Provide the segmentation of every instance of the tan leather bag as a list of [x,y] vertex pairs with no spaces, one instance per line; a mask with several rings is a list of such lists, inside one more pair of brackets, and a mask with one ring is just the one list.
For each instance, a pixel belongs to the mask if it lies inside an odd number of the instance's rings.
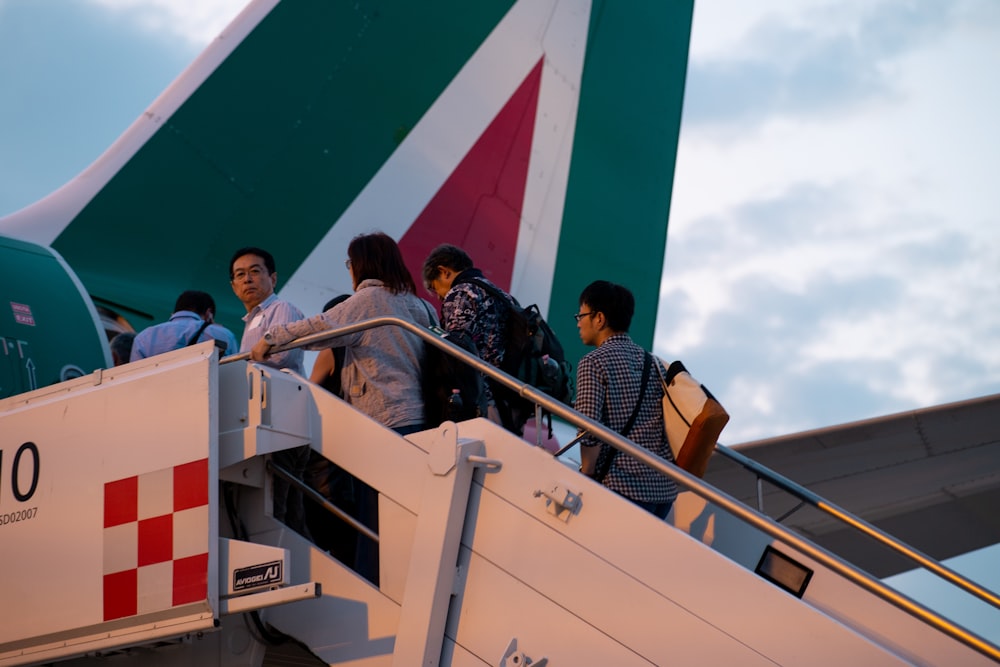
[[662,400],[665,431],[676,463],[681,468],[698,477],[703,477],[721,432],[731,418],[724,408],[705,387],[692,377],[680,361],[673,361],[665,371],[662,360],[656,360],[664,395]]

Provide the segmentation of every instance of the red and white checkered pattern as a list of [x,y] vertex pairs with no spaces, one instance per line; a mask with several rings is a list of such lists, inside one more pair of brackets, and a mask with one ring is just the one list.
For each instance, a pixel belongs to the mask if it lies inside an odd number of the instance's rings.
[[201,459],[185,464],[105,483],[104,490],[103,612],[105,621],[152,612],[206,599],[207,592],[209,521],[209,490],[208,459]]

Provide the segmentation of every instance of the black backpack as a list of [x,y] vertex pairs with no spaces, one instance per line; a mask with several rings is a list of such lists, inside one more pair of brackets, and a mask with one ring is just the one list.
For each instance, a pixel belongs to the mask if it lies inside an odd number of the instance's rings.
[[[472,366],[431,344],[425,344],[421,368],[421,386],[426,426],[435,427],[445,421],[461,421],[487,415],[486,395],[483,375]],[[478,349],[471,337],[461,331],[447,332],[436,326],[431,326],[431,332],[478,357]],[[457,400],[452,398],[457,388]]]
[[[572,406],[573,397],[572,366],[566,359],[562,346],[535,304],[523,308],[513,296],[508,295],[489,283],[474,277],[469,277],[452,284],[463,282],[474,284],[493,296],[499,303],[508,305],[506,345],[500,369],[560,401]],[[492,388],[497,407],[505,426],[514,432],[522,433],[525,421],[534,415],[534,404],[502,386],[492,383]]]

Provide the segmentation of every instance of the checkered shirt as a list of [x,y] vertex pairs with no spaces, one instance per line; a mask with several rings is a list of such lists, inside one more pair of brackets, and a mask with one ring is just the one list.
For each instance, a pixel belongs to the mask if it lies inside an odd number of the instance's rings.
[[[644,357],[644,350],[633,342],[627,334],[619,334],[606,339],[603,344],[583,357],[578,366],[575,408],[584,415],[620,433],[626,424],[640,395]],[[673,502],[678,492],[674,482],[632,457],[619,453],[603,482],[605,486],[634,501],[652,503]],[[663,391],[654,366],[650,370],[647,388],[634,425],[627,437],[638,445],[671,462],[672,455],[665,436],[662,408]],[[613,448],[592,437],[584,437],[580,446],[601,446],[597,468],[614,452]]]

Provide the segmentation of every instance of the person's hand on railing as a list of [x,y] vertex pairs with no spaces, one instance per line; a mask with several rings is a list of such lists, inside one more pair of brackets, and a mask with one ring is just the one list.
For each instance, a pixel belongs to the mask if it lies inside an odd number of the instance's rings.
[[257,342],[250,351],[250,359],[257,362],[262,362],[269,356],[273,346],[266,340],[263,338]]

